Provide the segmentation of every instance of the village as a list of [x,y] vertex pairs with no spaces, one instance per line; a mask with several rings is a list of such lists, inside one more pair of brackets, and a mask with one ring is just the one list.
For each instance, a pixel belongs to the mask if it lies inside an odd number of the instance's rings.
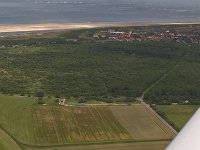
[[200,31],[199,29],[193,30],[177,30],[179,29],[172,31],[169,30],[161,31],[148,32],[142,31],[137,31],[135,32],[130,30],[130,31],[117,30],[107,29],[109,30],[104,30],[97,32],[93,34],[93,38],[100,40],[107,40],[126,41],[173,41],[179,43],[188,43],[199,44],[200,42]]

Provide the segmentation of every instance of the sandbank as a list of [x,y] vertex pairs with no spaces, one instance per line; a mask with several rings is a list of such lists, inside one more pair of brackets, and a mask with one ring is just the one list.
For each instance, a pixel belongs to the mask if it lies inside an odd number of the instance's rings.
[[0,33],[4,33],[21,32],[43,31],[60,30],[64,30],[81,29],[85,29],[101,27],[111,27],[130,26],[139,26],[158,25],[172,25],[191,24],[200,24],[200,22],[125,22],[127,23],[119,22],[114,22],[110,23],[55,23],[37,24],[0,24]]

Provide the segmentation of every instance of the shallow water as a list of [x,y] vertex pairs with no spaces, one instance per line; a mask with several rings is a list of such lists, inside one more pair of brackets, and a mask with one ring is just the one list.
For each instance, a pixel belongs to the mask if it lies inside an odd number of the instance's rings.
[[0,24],[17,24],[40,23],[65,23],[88,22],[131,22],[142,21],[146,22],[163,21],[193,21],[195,20],[200,21],[200,0],[0,0]]

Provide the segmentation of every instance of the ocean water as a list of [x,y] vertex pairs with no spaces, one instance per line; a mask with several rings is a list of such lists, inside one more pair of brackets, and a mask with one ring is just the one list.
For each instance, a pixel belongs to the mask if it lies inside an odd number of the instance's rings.
[[200,21],[200,0],[0,0],[0,24],[19,24],[42,23],[62,23],[101,22],[138,22],[171,21]]

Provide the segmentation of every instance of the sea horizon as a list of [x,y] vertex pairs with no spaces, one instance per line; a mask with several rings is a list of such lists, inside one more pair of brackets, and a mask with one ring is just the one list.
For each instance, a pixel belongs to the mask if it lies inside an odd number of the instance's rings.
[[165,1],[159,0],[101,0],[101,3],[97,0],[0,0],[0,24],[37,24],[60,23],[85,23],[89,22],[93,23],[104,22],[110,23],[117,22],[173,22],[200,21],[200,1],[196,0],[190,0],[189,2],[186,0],[178,1],[180,0],[169,0]]

